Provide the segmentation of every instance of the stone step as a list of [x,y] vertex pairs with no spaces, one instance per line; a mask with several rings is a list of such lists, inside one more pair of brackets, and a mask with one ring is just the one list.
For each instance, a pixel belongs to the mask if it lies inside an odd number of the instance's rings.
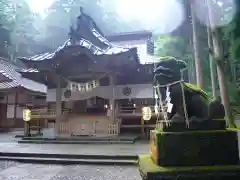
[[77,164],[98,165],[122,165],[120,166],[127,165],[137,165],[137,160],[119,160],[113,159],[115,160],[105,159],[76,159],[58,158],[48,158],[30,157],[22,157],[4,156],[0,156],[0,160],[9,161],[15,161],[23,163],[29,163],[34,164],[32,163],[43,164],[52,164],[71,165]]
[[83,137],[77,136],[73,136],[71,137],[60,137],[52,138],[36,137],[22,137],[22,140],[42,140],[46,141],[50,140],[67,141],[134,141],[140,138],[139,136],[127,137],[120,137],[114,136],[110,137],[112,136],[106,137]]
[[125,155],[117,154],[111,155],[93,154],[69,154],[67,151],[65,154],[41,153],[27,153],[9,152],[0,152],[0,157],[14,157],[39,158],[43,158],[50,159],[48,158],[57,159],[88,159],[103,160],[101,159],[108,160],[130,160],[137,161],[138,159],[138,155]]
[[66,141],[65,139],[65,141],[61,140],[19,140],[18,143],[25,144],[134,144],[134,141],[120,141],[112,140],[98,141],[94,140],[96,141],[91,140],[93,141],[84,140],[86,141],[82,140],[70,140]]

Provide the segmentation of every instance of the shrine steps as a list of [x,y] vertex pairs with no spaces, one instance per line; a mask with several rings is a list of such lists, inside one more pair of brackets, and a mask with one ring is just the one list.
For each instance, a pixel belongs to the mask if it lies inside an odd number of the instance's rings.
[[18,143],[25,144],[134,144],[134,141],[115,141],[111,140],[107,141],[92,141],[94,140],[89,141],[85,141],[81,140],[82,141],[76,140],[72,141],[70,140],[66,141],[54,140],[19,140]]
[[90,136],[84,137],[79,136],[65,137],[48,138],[40,137],[23,137],[22,139],[18,140],[18,143],[33,144],[133,144],[141,137],[139,136],[123,136],[119,135],[121,136],[113,136],[95,137],[88,137]]
[[72,155],[66,154],[45,154],[25,153],[9,153],[1,152],[0,155],[0,160],[4,160],[13,161],[24,163],[29,163],[48,164],[52,164],[73,165],[77,164],[94,165],[137,165],[138,157],[139,156],[128,155],[130,156],[112,155],[78,155],[70,154]]

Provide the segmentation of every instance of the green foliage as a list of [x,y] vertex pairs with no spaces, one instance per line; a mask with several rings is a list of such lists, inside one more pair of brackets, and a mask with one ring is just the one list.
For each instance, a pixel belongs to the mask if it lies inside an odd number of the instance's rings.
[[[234,70],[235,66],[239,64],[240,62],[240,11],[240,3],[239,1],[235,1],[235,3],[236,13],[234,18],[231,23],[230,23],[226,26],[221,29],[222,31],[225,44],[224,43],[225,53],[228,55],[226,61],[227,69],[225,69],[226,75],[227,73],[229,91],[231,103],[240,105],[239,104],[240,100],[240,94],[239,87],[237,87],[238,79],[236,83],[235,79],[235,78],[239,77],[240,73],[236,68],[236,73]],[[227,8],[230,9],[234,7],[232,7]]]
[[162,58],[158,58],[156,59],[163,60],[165,56],[166,57],[170,56],[178,59],[183,60],[187,63],[188,67],[188,74],[183,76],[188,76],[188,78],[190,82],[194,82],[195,76],[195,68],[193,58],[193,52],[192,45],[186,40],[179,36],[167,35],[165,36],[161,36],[157,38],[156,43],[156,56]]
[[115,1],[104,0],[98,1],[100,0],[55,0],[51,7],[48,8],[47,12],[47,16],[44,20],[45,28],[44,32],[48,32],[43,35],[43,39],[48,39],[49,45],[50,46],[55,48],[64,42],[67,38],[69,30],[70,25],[76,23],[76,17],[80,15],[80,7],[83,7],[85,13],[89,15],[95,21],[97,25],[104,34],[104,35],[108,35],[116,33],[123,32],[132,31],[138,27],[137,22],[127,23],[122,20],[117,13]]
[[14,60],[16,56],[23,56],[28,54],[31,53],[31,45],[34,39],[35,33],[36,35],[36,30],[34,26],[33,25],[34,19],[34,15],[31,11],[26,1],[24,0],[5,0],[0,2],[0,25],[2,32],[4,31],[5,32],[0,34],[0,43],[1,49],[0,56],[4,56],[9,58],[12,60]]
[[172,36],[168,35],[170,36],[162,36],[158,37],[157,41],[156,42],[156,55],[163,57],[164,56],[172,56],[177,58],[178,59],[184,58],[183,57],[186,51],[186,44],[182,38],[177,36]]

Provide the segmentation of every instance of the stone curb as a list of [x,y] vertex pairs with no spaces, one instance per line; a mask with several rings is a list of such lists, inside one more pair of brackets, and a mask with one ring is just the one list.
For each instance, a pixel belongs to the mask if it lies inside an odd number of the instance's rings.
[[138,155],[100,155],[92,154],[94,155],[84,154],[58,154],[40,153],[25,153],[7,152],[0,152],[0,157],[13,157],[20,158],[18,157],[25,158],[45,158],[66,159],[75,159],[94,160],[126,160],[137,161],[138,159]]
[[75,165],[79,164],[84,165],[109,165],[114,166],[112,165],[125,166],[133,166],[137,165],[137,161],[115,161],[113,160],[109,161],[103,160],[99,161],[93,160],[75,159],[58,159],[40,158],[36,158],[12,157],[2,156],[4,157],[0,157],[0,160],[9,161],[14,161],[22,163],[37,164],[50,164],[69,165]]
[[22,140],[41,140],[45,141],[49,140],[66,141],[135,141],[140,139],[139,137],[133,138],[115,137],[117,138],[111,137],[83,137],[85,138],[81,137],[74,136],[72,137],[58,137],[54,138],[38,137],[34,136],[30,137],[22,136]]
[[70,141],[66,141],[50,140],[19,140],[18,143],[21,144],[134,144],[134,141],[76,141],[78,140]]

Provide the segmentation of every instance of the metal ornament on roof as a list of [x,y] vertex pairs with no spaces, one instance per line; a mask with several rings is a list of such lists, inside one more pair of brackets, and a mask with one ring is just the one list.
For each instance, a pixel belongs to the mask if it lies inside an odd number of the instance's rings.
[[124,87],[122,91],[125,96],[129,96],[131,93],[131,88],[129,87]]
[[70,90],[66,90],[64,93],[64,97],[66,98],[70,98],[71,96],[71,91]]

